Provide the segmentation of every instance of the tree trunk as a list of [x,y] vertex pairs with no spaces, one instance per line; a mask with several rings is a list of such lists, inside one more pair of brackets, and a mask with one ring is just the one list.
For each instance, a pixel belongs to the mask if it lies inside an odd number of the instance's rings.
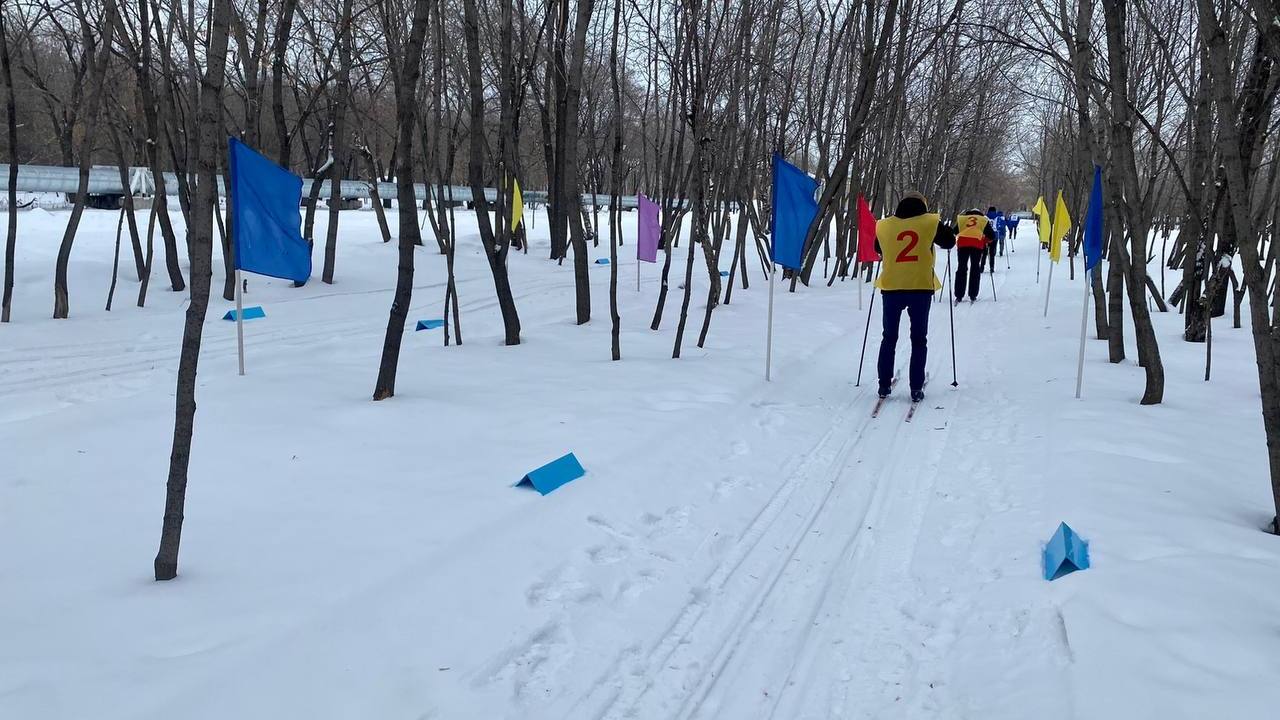
[[413,140],[417,115],[417,92],[428,20],[432,4],[439,8],[439,0],[414,0],[414,10],[407,44],[401,53],[391,56],[396,59],[394,86],[396,102],[397,141],[395,159],[399,225],[397,282],[389,317],[373,398],[376,402],[394,396],[399,354],[413,289],[414,265],[414,252],[419,240],[419,230],[416,201],[413,185]]
[[[359,148],[361,153],[365,158],[370,176],[368,183],[371,204],[374,210],[380,233],[384,243],[390,242],[391,235],[383,204],[378,188],[380,177],[378,165],[371,150],[366,143]],[[426,196],[430,197],[429,191]]]
[[272,107],[278,142],[277,163],[288,170],[291,166],[291,140],[292,136],[287,124],[284,105],[284,75],[286,64],[286,52],[288,48],[293,22],[298,0],[282,0],[280,19],[276,26],[272,59]]
[[145,261],[146,269],[143,280],[140,284],[137,300],[137,307],[144,307],[153,265],[154,239],[154,232],[157,221],[157,203],[153,202],[148,221],[146,255]]
[[129,164],[120,135],[119,129],[113,124],[111,128],[111,138],[113,147],[117,156],[117,163],[122,187],[124,191],[121,200],[121,208],[127,218],[135,266],[135,271],[139,282],[143,282],[147,266],[144,256],[136,221],[134,201],[129,174]]
[[[464,0],[464,28],[470,101],[470,120],[472,131],[468,172],[481,240],[489,264],[504,325],[506,345],[520,344],[520,324],[507,272],[506,259],[510,246],[509,240],[511,209],[508,200],[508,183],[502,179],[497,183],[499,190],[495,225],[490,218],[491,207],[484,194],[485,142],[478,135],[484,125],[484,100],[482,78],[482,63],[479,42],[479,20],[475,0]],[[511,121],[509,46],[502,43],[504,58],[502,71],[503,79],[501,91],[502,111],[499,132],[501,153],[511,153],[515,150],[507,141]],[[502,0],[504,21],[501,30],[506,37],[510,31],[510,0]],[[500,171],[497,177],[502,178],[504,173]]]
[[353,0],[343,0],[338,39],[339,59],[335,97],[331,121],[333,166],[331,170],[331,187],[322,280],[326,284],[333,284],[336,259],[336,248],[339,218],[342,203],[341,182],[348,175],[346,118],[350,99],[350,71],[352,56],[352,22]]
[[[53,318],[64,319],[69,316],[69,296],[67,275],[71,250],[86,203],[92,157],[92,149],[101,115],[99,110],[105,89],[105,76],[110,56],[117,9],[114,0],[104,0],[105,19],[101,30],[101,51],[93,63],[93,83],[85,110],[85,120],[84,131],[79,150],[79,175],[75,203],[61,242],[56,262],[54,291],[55,297]],[[85,20],[85,47],[92,47],[96,44],[90,35],[90,30]]]
[[1125,358],[1123,308],[1124,274],[1118,257],[1119,253],[1117,249],[1121,231],[1113,225],[1111,233],[1106,294],[1107,298],[1108,342],[1109,360],[1112,364],[1122,362]]
[[177,576],[179,554],[196,405],[195,394],[198,361],[211,284],[212,240],[212,219],[218,208],[217,175],[223,140],[222,99],[229,30],[230,0],[212,0],[212,23],[206,55],[208,68],[199,85],[198,185],[193,210],[193,225],[191,229],[191,299],[186,314],[177,378],[175,421],[160,546],[153,562],[156,581],[171,580]]
[[113,262],[111,278],[108,294],[105,307],[105,311],[110,313],[118,278],[118,272],[120,248],[125,214],[123,207],[119,214],[118,224],[114,249]]
[[5,13],[0,12],[0,71],[5,88],[7,137],[9,150],[7,184],[8,205],[5,253],[5,268],[2,303],[0,301],[0,322],[11,322],[11,307],[15,278],[16,240],[17,228],[17,177],[18,173],[16,101],[12,75],[10,50],[7,39],[7,25],[5,21]]
[[[1151,225],[1149,212],[1143,201],[1134,151],[1133,112],[1129,98],[1129,69],[1125,33],[1128,0],[1110,0],[1103,3],[1108,46],[1108,66],[1111,85],[1111,125],[1109,135],[1111,143],[1113,166],[1119,176],[1123,197],[1117,204],[1116,218],[1124,218],[1132,253],[1128,255],[1121,241],[1116,246],[1127,277],[1127,287],[1140,365],[1144,368],[1146,381],[1141,405],[1159,404],[1163,399],[1164,373],[1157,340],[1146,299],[1147,274],[1146,270],[1148,237]],[[1113,190],[1118,199],[1122,193]]]
[[1259,142],[1259,135],[1269,124],[1274,98],[1266,96],[1274,64],[1265,57],[1261,40],[1256,44],[1248,65],[1243,86],[1239,89],[1232,68],[1224,27],[1211,0],[1197,0],[1199,15],[1199,31],[1212,78],[1214,102],[1221,120],[1219,144],[1227,183],[1227,206],[1242,241],[1239,246],[1245,284],[1249,297],[1253,336],[1261,395],[1261,402],[1275,515],[1270,531],[1280,534],[1280,311],[1271,304],[1276,300],[1270,296],[1269,266],[1263,266],[1260,233],[1254,222],[1252,183],[1258,169],[1250,161]]
[[574,263],[576,314],[576,322],[581,325],[589,322],[591,309],[589,270],[589,260],[585,237],[581,225],[582,208],[579,175],[579,112],[583,69],[586,52],[585,44],[595,0],[578,0],[569,72],[566,83],[564,104],[565,113],[560,119],[566,126],[567,147],[564,156],[564,181],[561,187],[561,196],[565,203],[565,210],[575,221],[571,227],[570,238],[574,251]]

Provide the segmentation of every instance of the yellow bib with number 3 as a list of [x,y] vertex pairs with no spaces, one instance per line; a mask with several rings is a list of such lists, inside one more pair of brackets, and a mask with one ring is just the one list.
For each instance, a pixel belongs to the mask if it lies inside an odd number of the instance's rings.
[[956,225],[958,229],[957,237],[976,239],[985,242],[985,238],[984,234],[989,222],[988,217],[981,215],[963,214],[956,217]]
[[935,252],[933,243],[941,217],[934,213],[927,213],[922,215],[909,218],[888,217],[877,221],[876,236],[882,252],[882,268],[876,285],[882,290],[936,290],[943,287],[934,272]]

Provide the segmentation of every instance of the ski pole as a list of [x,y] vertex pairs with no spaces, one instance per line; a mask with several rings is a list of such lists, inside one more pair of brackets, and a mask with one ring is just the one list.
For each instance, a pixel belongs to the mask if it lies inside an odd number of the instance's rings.
[[878,262],[875,267],[875,273],[873,277],[873,288],[867,314],[866,326],[864,330],[864,340],[863,340],[858,373],[855,387],[860,386],[860,381],[865,359],[865,352],[869,331],[869,327],[874,308],[874,302],[876,295],[874,284],[874,278],[878,276],[878,271],[880,266]]
[[994,270],[989,275],[991,281],[991,285],[993,294],[993,302],[997,302],[998,300],[996,296],[996,290],[994,280]]
[[[953,381],[952,386],[957,388],[958,384],[956,370],[956,359],[954,329],[954,303],[948,302],[950,320],[952,361],[953,369]],[[948,278],[951,278],[951,250],[948,248],[947,269]]]

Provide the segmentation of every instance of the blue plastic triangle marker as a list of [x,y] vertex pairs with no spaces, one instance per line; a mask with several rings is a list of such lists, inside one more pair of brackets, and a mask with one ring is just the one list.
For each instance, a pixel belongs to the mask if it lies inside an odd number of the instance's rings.
[[[243,320],[257,319],[265,317],[265,312],[261,306],[253,306],[243,308]],[[236,314],[235,310],[230,310],[223,316],[223,320],[236,321]]]
[[1066,523],[1062,523],[1043,550],[1044,574],[1045,580],[1052,581],[1077,570],[1083,570],[1089,568],[1088,542],[1081,538]]
[[427,330],[442,327],[445,322],[441,319],[430,319],[426,320],[418,320],[415,331]]
[[719,273],[721,277],[726,277],[730,274],[729,273],[728,271],[723,271],[723,270]]
[[606,265],[610,264],[610,258],[600,258],[595,261],[595,264]]
[[544,496],[563,485],[584,475],[585,471],[573,453],[569,453],[528,473],[514,486],[518,487],[525,486],[531,487]]

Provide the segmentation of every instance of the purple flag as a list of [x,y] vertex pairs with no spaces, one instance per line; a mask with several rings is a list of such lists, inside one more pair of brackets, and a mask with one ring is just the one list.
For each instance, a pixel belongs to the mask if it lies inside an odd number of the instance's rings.
[[638,220],[637,257],[639,261],[656,263],[660,235],[659,206],[641,194],[638,198],[638,208],[639,216]]

